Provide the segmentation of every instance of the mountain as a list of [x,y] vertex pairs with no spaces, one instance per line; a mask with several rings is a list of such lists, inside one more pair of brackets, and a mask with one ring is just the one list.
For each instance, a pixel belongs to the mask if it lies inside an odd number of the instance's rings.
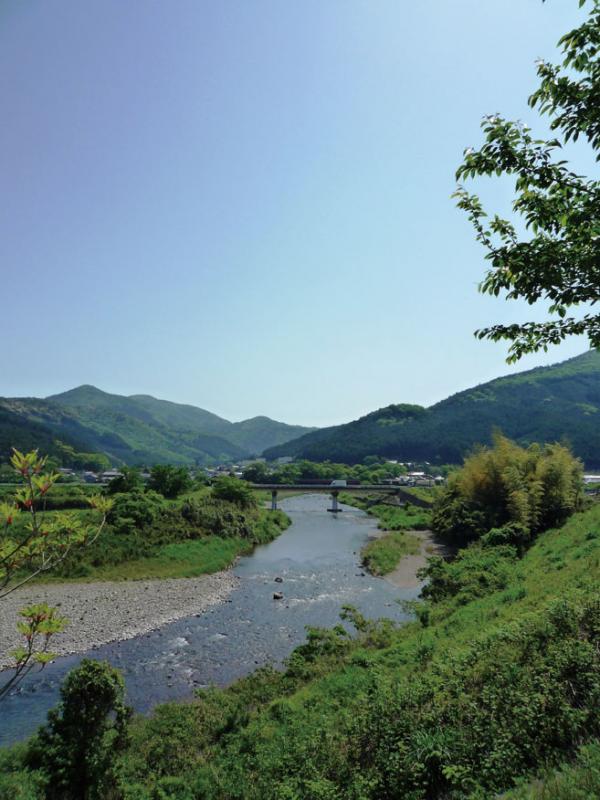
[[59,408],[51,408],[44,402],[32,398],[14,399],[0,398],[0,461],[6,459],[14,446],[23,451],[29,451],[37,448],[42,454],[57,457],[61,457],[61,448],[56,442],[57,437],[55,431],[58,426],[62,428],[61,442],[79,452],[86,452],[86,431],[77,429],[77,422]]
[[104,392],[92,386],[86,385],[44,399],[30,398],[0,398],[0,456],[5,457],[13,445],[27,450],[35,446],[45,453],[56,454],[58,440],[80,451],[105,453],[113,463],[167,463],[200,464],[244,459],[311,430],[300,426],[291,426],[263,417],[232,423],[200,408],[157,399],[146,395],[122,396]]
[[600,351],[591,351],[553,366],[539,368],[497,379],[454,395],[428,408],[405,405],[391,405],[349,423],[319,430],[265,451],[264,455],[270,459],[282,456],[290,456],[318,461],[329,460],[350,463],[361,462],[367,455],[378,455],[405,461],[428,461],[436,463],[457,463],[478,443],[490,443],[494,428],[523,444],[567,440],[577,455],[591,468],[600,468]]
[[[226,435],[228,439],[247,451],[259,455],[268,447],[276,446],[297,438],[310,431],[315,431],[316,429],[276,422],[265,416],[259,416],[233,424]],[[270,440],[273,444],[263,445],[266,440]]]

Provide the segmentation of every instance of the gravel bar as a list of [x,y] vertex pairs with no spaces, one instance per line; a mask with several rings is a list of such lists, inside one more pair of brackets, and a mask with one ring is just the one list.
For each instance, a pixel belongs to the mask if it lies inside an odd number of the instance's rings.
[[238,580],[230,570],[193,578],[105,582],[34,584],[15,591],[0,602],[0,669],[10,666],[12,662],[8,653],[22,641],[15,629],[19,609],[31,604],[44,603],[58,607],[60,614],[70,621],[66,630],[52,638],[50,650],[58,655],[83,652],[113,641],[129,639],[146,633],[178,619],[199,614],[211,606],[224,601],[238,584]]

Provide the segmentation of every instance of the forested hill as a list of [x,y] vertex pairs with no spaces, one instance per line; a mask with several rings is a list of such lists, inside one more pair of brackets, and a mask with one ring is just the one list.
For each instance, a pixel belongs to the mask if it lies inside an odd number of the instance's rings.
[[203,409],[158,399],[145,395],[123,396],[106,393],[92,386],[83,386],[45,399],[29,398],[0,398],[0,460],[6,459],[12,446],[28,450],[35,446],[44,452],[60,457],[62,443],[89,453],[103,453],[111,463],[145,464],[162,463],[202,464],[217,461],[237,460],[258,454],[267,447],[277,445],[311,430],[305,427],[288,425],[262,416],[234,424]]
[[293,456],[318,461],[329,460],[356,464],[369,455],[379,455],[405,461],[428,461],[440,463],[458,463],[475,444],[490,442],[494,427],[523,444],[538,441],[567,440],[589,468],[600,468],[600,352],[590,351],[582,355],[549,367],[538,368],[511,376],[500,378],[454,395],[429,408],[394,404],[347,424],[319,430],[281,446],[265,450],[265,457]]

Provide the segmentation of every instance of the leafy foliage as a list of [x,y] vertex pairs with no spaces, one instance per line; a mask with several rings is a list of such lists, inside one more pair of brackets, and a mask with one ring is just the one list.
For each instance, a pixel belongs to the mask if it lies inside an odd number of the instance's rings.
[[574,764],[566,764],[560,769],[553,772],[549,771],[539,779],[529,782],[517,789],[506,794],[503,800],[590,800],[600,796],[600,742],[596,741],[581,748]]
[[107,490],[109,494],[126,493],[134,491],[142,488],[142,480],[139,468],[133,467],[122,467],[118,475],[111,480],[108,485]]
[[127,721],[130,713],[124,704],[124,683],[120,673],[107,663],[84,659],[78,667],[70,672],[61,688],[61,704],[49,713],[48,722],[32,741],[28,755],[28,764],[34,769],[42,770],[45,777],[44,796],[49,800],[105,800],[116,784],[115,763],[117,753],[127,744]]
[[[111,502],[102,496],[90,496],[89,503],[96,510],[93,521],[84,520],[72,513],[58,512],[51,517],[38,511],[60,476],[56,473],[46,471],[46,459],[39,457],[36,450],[26,454],[14,449],[11,461],[12,467],[21,484],[12,498],[6,499],[0,505],[0,600],[33,578],[55,569],[64,562],[72,550],[92,545],[101,534]],[[0,688],[0,700],[37,664],[42,667],[53,657],[48,649],[51,637],[62,630],[67,622],[46,604],[35,604],[21,611],[22,621],[17,626],[24,639],[24,645],[12,652],[15,662],[15,672]]]
[[[581,26],[565,34],[559,42],[564,57],[560,66],[538,61],[539,87],[529,99],[530,106],[549,118],[554,139],[535,138],[526,124],[507,120],[496,114],[485,117],[482,126],[486,141],[481,148],[465,150],[464,160],[457,172],[457,180],[496,175],[515,177],[514,222],[495,215],[489,218],[477,196],[460,187],[456,193],[459,207],[465,211],[476,232],[476,238],[486,249],[490,268],[480,286],[482,292],[496,296],[502,293],[509,299],[525,299],[530,305],[542,299],[549,304],[550,321],[492,326],[478,332],[479,338],[511,341],[508,361],[516,361],[523,355],[559,343],[568,336],[587,334],[593,346],[600,347],[600,314],[590,312],[578,317],[567,315],[569,310],[583,303],[594,305],[598,300],[600,277],[600,181],[583,177],[572,170],[561,152],[571,140],[584,139],[595,154],[600,148],[600,3],[592,0],[589,17]],[[524,222],[528,233],[520,235],[518,221]]]
[[190,490],[192,483],[188,470],[183,467],[176,467],[172,465],[163,465],[159,464],[154,466],[151,471],[148,487],[166,497],[172,499],[185,492]]
[[137,488],[132,491],[119,493],[114,496],[113,504],[107,519],[114,531],[120,534],[132,534],[152,525],[157,519],[163,507],[163,501],[160,495],[153,491],[142,491]]
[[246,482],[233,477],[225,476],[221,476],[214,481],[212,488],[212,494],[214,498],[231,502],[237,505],[241,508],[253,508],[256,504],[256,498],[250,485]]
[[[435,503],[432,521],[433,530],[448,542],[461,544],[481,537],[487,533],[488,544],[503,542],[525,546],[530,537],[547,528],[560,524],[577,509],[581,499],[581,465],[563,445],[532,445],[525,450],[498,433],[492,448],[481,448],[466,459],[463,468],[453,473]],[[497,529],[512,522],[512,528]]]

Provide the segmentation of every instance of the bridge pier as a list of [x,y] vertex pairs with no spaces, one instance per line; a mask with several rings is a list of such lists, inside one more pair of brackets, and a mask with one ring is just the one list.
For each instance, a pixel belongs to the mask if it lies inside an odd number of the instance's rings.
[[272,490],[271,495],[271,509],[272,511],[276,511],[278,507],[277,506],[277,498],[278,494],[277,490]]
[[332,507],[327,509],[329,512],[336,513],[342,510],[339,507],[338,502],[339,490],[331,492],[332,503]]

